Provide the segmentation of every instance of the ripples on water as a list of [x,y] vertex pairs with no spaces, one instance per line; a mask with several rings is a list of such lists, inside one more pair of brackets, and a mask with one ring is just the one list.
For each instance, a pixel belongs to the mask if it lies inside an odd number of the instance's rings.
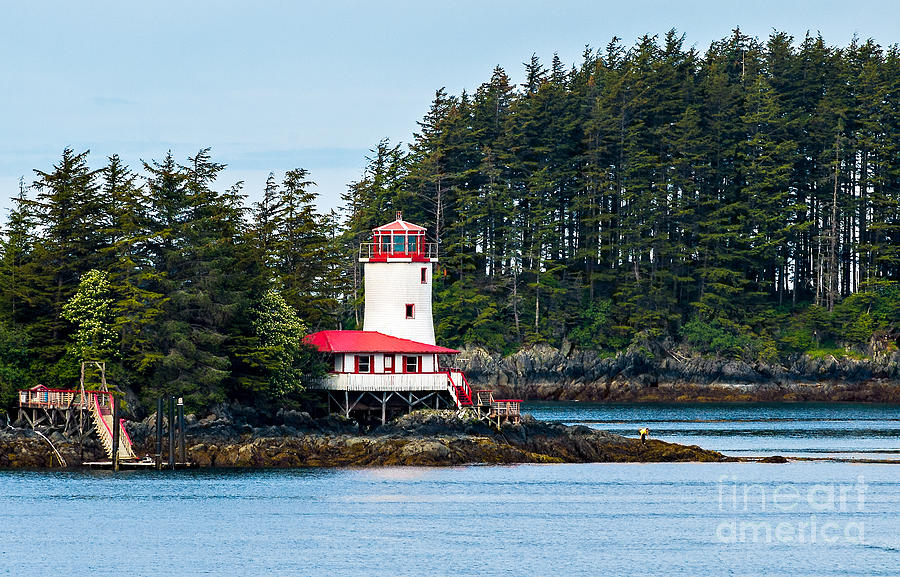
[[[883,464],[817,461],[772,465],[749,463],[691,464],[622,464],[479,466],[451,468],[309,469],[286,471],[229,471],[90,473],[0,472],[0,575],[229,575],[428,576],[495,575],[593,576],[598,575],[897,575],[900,564],[900,466]],[[529,409],[543,417],[630,433],[647,423],[656,437],[685,440],[729,452],[725,445],[737,446],[725,431],[740,430],[750,454],[761,438],[772,451],[807,453],[820,434],[807,432],[793,438],[789,421],[808,423],[805,431],[834,432],[822,446],[855,438],[845,431],[896,430],[898,425],[876,426],[894,409],[822,407],[806,412],[799,408],[647,407],[540,405]],[[886,433],[876,447],[897,441]]]

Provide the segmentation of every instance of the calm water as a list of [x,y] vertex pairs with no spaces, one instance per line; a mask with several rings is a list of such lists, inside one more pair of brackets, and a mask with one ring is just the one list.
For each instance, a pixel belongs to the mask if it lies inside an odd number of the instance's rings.
[[589,403],[529,403],[525,409],[539,419],[584,425],[628,436],[638,436],[637,431],[644,426],[650,427],[652,437],[672,442],[697,445],[736,456],[779,455],[808,458],[872,460],[900,460],[900,407],[887,405],[817,404],[707,404],[685,405],[659,404],[637,405],[608,405]]
[[[900,563],[900,465],[811,460],[780,465],[750,463],[696,464],[612,464],[347,470],[236,471],[93,473],[0,472],[0,575],[397,575],[401,576],[500,575],[898,575]],[[660,437],[687,440],[718,449],[737,446],[725,432],[730,425],[743,438],[765,444],[766,451],[808,453],[817,434],[799,443],[782,421],[740,420],[719,426],[730,410],[719,407],[614,407],[543,405],[531,409],[544,416],[632,433],[637,415]],[[774,419],[793,414],[814,420],[823,435],[855,453],[872,448],[849,442],[868,435],[831,434],[892,413],[892,409],[822,408],[812,417],[800,407],[766,408]],[[885,434],[880,441],[896,447],[896,435]]]

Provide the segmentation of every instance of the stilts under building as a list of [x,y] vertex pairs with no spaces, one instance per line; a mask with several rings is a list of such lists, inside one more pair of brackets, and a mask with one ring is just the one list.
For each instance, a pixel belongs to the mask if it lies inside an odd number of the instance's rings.
[[328,357],[329,374],[310,388],[326,391],[330,411],[338,412],[349,418],[352,414],[384,423],[394,414],[422,408],[472,409],[475,415],[499,423],[506,420],[519,421],[521,399],[494,399],[491,391],[471,389],[464,373],[458,369],[440,366],[440,357],[457,355],[460,351],[436,345],[432,312],[432,287],[434,266],[438,261],[437,244],[426,242],[426,228],[404,221],[399,211],[396,220],[373,230],[373,241],[360,246],[359,259],[364,265],[364,322],[362,331],[326,330],[309,335],[308,341]]

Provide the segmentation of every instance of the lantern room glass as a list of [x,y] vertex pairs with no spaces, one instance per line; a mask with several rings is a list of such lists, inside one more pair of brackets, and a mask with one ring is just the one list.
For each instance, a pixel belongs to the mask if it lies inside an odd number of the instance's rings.
[[406,235],[400,234],[395,234],[393,237],[393,253],[402,253],[406,252]]

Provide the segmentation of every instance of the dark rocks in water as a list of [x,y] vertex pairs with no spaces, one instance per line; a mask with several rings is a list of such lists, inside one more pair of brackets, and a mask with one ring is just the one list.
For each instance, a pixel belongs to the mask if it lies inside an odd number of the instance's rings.
[[[244,467],[379,466],[401,465],[434,466],[479,463],[509,464],[515,463],[610,462],[700,461],[721,461],[726,458],[716,452],[653,440],[646,443],[581,426],[568,426],[538,421],[525,414],[520,424],[504,423],[499,430],[477,420],[471,412],[442,411],[419,411],[401,417],[368,434],[361,434],[355,423],[335,416],[315,420],[304,413],[285,412],[278,418],[282,423],[256,427],[215,414],[196,420],[186,428],[188,458],[203,467]],[[53,452],[47,441],[29,430],[0,432],[0,468],[44,468],[55,466]],[[148,419],[128,425],[138,455],[155,453],[155,415]],[[77,442],[66,440],[54,444],[71,467],[81,463]],[[93,439],[85,444],[87,460],[105,460],[102,447]]]
[[228,439],[204,436],[201,430],[189,431],[189,451],[191,458],[201,466],[232,467],[370,466],[408,465],[427,466],[454,465],[473,463],[647,462],[666,461],[720,461],[725,458],[717,452],[657,441],[646,443],[581,426],[572,427],[537,421],[526,415],[520,424],[505,423],[498,431],[464,413],[428,410],[411,413],[381,427],[369,434],[348,433],[326,434],[318,430],[295,436],[274,436],[269,429],[257,429],[252,436]]
[[782,456],[778,455],[770,456],[758,460],[757,462],[762,463],[772,463],[779,464],[788,463],[788,459]]
[[[0,431],[0,469],[41,469],[61,467],[56,451],[61,455],[68,467],[78,466],[82,463],[80,446],[71,439],[67,439],[58,433],[53,433],[45,438],[29,429],[21,428],[8,428]],[[97,439],[87,438],[84,444],[84,460],[106,460],[105,452]]]
[[719,359],[666,350],[661,346],[636,348],[609,357],[596,352],[573,350],[569,347],[557,349],[545,344],[539,344],[505,357],[477,348],[468,348],[460,355],[462,367],[473,386],[493,389],[497,395],[535,400],[570,400],[620,402],[747,401],[838,401],[900,403],[900,351],[866,360],[830,357],[823,359],[794,354],[786,363],[752,363],[731,359]]

